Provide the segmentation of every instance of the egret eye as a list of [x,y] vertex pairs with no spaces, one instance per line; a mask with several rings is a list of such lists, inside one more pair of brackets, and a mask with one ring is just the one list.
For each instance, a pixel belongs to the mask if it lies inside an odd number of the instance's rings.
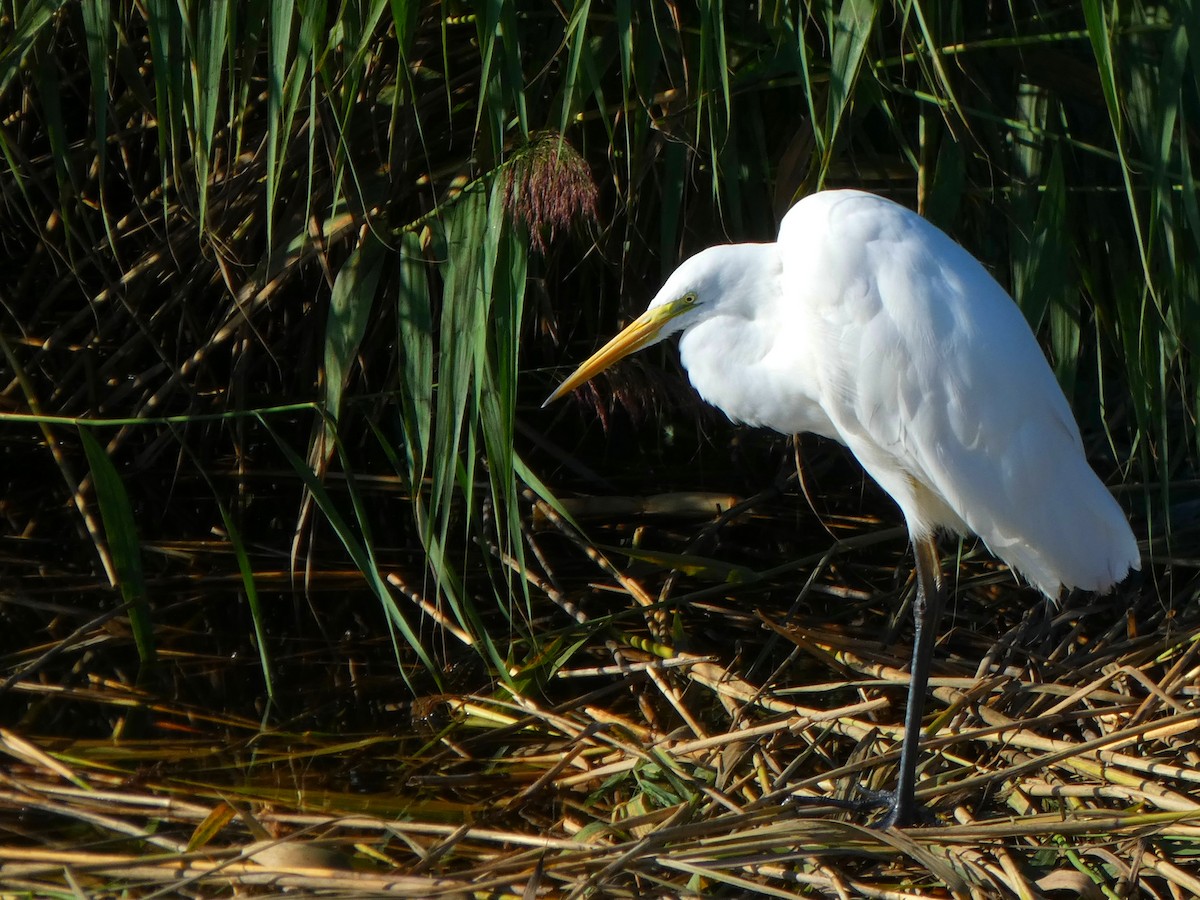
[[[917,763],[934,640],[946,591],[936,533],[976,531],[997,555],[1024,574],[1052,601],[1066,586],[1105,592],[1140,566],[1139,548],[1123,511],[1088,465],[1065,397],[1022,313],[977,260],[919,215],[881,197],[851,190],[815,193],[798,202],[783,218],[777,243],[711,247],[684,262],[645,312],[580,366],[549,398],[569,392],[616,361],[673,334],[682,333],[681,360],[700,395],[737,422],[766,425],[786,435],[808,429],[846,444],[897,502],[909,527],[919,600],[913,604],[914,642],[896,791],[841,806],[855,811],[885,804],[881,827],[913,825],[921,818],[915,795]],[[704,286],[706,308],[691,316],[699,288],[676,294],[679,283]]]

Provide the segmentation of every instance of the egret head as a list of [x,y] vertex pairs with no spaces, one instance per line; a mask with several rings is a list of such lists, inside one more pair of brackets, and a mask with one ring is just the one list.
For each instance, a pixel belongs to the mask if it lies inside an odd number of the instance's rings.
[[690,326],[702,315],[704,310],[724,293],[723,274],[729,274],[726,257],[734,245],[724,245],[706,249],[685,261],[672,274],[643,313],[576,369],[550,396],[543,405],[547,405],[589,380],[624,357],[660,341]]

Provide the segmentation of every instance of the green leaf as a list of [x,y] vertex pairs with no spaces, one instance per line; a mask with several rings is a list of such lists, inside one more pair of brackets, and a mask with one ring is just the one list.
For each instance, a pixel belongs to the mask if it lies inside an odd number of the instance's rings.
[[1132,180],[1133,168],[1126,155],[1124,119],[1119,98],[1120,94],[1117,71],[1114,61],[1106,8],[1108,4],[1100,0],[1083,0],[1083,8],[1093,52],[1118,156],[1129,209],[1129,218],[1136,240],[1147,289],[1153,294],[1155,290],[1155,281],[1150,265],[1141,219],[1137,206],[1137,191]]
[[431,463],[430,525],[438,524],[438,543],[444,547],[449,526],[451,503],[460,465],[468,467],[463,473],[463,484],[471,486],[474,461],[473,447],[463,445],[468,413],[476,408],[472,388],[477,365],[486,349],[484,324],[490,301],[490,292],[481,280],[487,233],[487,194],[477,187],[465,192],[447,215],[445,261],[442,267],[443,291],[435,407],[436,422]]
[[[296,474],[304,483],[329,525],[344,547],[389,616],[389,623],[399,631],[430,675],[440,682],[440,671],[426,651],[422,642],[397,605],[376,563],[373,548],[369,540],[364,541],[347,522],[326,490],[322,481],[305,461],[271,425],[265,417],[259,416],[259,421],[271,436]],[[352,491],[361,522],[361,510],[357,502],[356,492]],[[400,673],[407,679],[403,666]]]
[[131,503],[123,483],[107,452],[92,434],[89,427],[83,426],[78,431],[88,461],[107,542],[118,581],[117,585],[127,606],[130,622],[140,659],[146,665],[155,661],[155,643],[143,572],[140,541]]
[[568,49],[567,65],[564,74],[562,92],[562,102],[559,120],[559,132],[565,134],[572,123],[576,109],[575,100],[575,86],[578,79],[582,54],[587,41],[587,33],[586,26],[591,6],[591,0],[576,0],[575,5],[567,24],[564,40]]
[[[110,4],[101,0],[82,0],[81,9],[85,30],[88,61],[91,78],[91,94],[99,188],[103,199],[105,190],[107,167],[108,96],[109,84],[108,70],[113,32]],[[110,245],[115,247],[115,241],[106,212],[104,219]]]
[[419,236],[407,231],[401,235],[396,301],[397,342],[400,372],[399,399],[409,482],[414,498],[418,497],[429,463],[429,451],[433,422],[434,364],[432,301]]
[[[266,212],[268,243],[273,242],[274,226],[274,210],[279,189],[282,166],[286,158],[285,143],[288,139],[294,107],[289,101],[292,95],[288,90],[291,53],[294,0],[277,0],[269,6],[267,73],[268,99],[267,112],[268,124],[266,190]],[[301,82],[307,72],[307,48],[298,40],[300,51],[296,53],[291,76],[293,85]]]
[[333,286],[328,315],[324,348],[325,392],[325,408],[331,422],[336,424],[341,414],[343,394],[349,378],[349,374],[368,324],[385,256],[385,247],[368,231],[362,243],[350,256],[339,271]]
[[183,58],[181,13],[179,5],[171,0],[146,0],[147,22],[153,73],[157,144],[163,189],[161,201],[165,215],[169,194],[167,188],[175,179],[179,154],[178,136],[183,130],[182,114],[184,74],[186,70]]
[[228,40],[228,22],[229,0],[208,0],[197,5],[193,53],[194,68],[192,80],[193,136],[193,151],[199,200],[199,227],[203,231],[206,223],[216,117],[222,100],[220,88]]
[[55,14],[64,4],[66,0],[35,0],[23,6],[16,18],[15,29],[0,47],[0,96],[6,92],[12,79],[20,69],[33,45],[39,38],[43,30],[53,24]]
[[837,136],[849,108],[866,54],[868,41],[878,10],[878,3],[873,0],[846,0],[841,5],[836,22],[829,35],[831,42],[830,85],[825,117],[825,145],[818,185],[823,186],[826,174],[834,156]]
[[[517,439],[515,413],[517,407],[520,339],[525,297],[528,254],[526,245],[507,224],[507,214],[502,201],[502,189],[498,178],[493,186],[489,204],[488,231],[489,240],[485,258],[493,262],[485,267],[484,277],[491,286],[492,304],[491,341],[487,357],[488,365],[482,369],[483,389],[479,395],[480,419],[488,465],[488,473],[498,545],[524,567],[524,548],[520,539],[520,511],[514,465],[514,447]],[[520,587],[528,604],[527,583],[521,579]]]
[[187,443],[176,429],[171,429],[184,451],[193,462],[196,470],[207,484],[217,505],[223,524],[225,534],[234,553],[242,580],[243,589],[250,611],[264,684],[268,699],[273,702],[275,697],[269,648],[262,606],[260,602],[252,564],[239,528],[232,514],[228,508],[206,466],[204,458]]

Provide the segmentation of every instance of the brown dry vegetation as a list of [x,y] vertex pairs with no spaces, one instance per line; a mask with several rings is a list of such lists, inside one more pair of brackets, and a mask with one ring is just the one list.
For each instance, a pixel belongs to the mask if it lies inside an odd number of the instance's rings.
[[[1187,897],[1200,894],[1200,791],[1194,343],[1200,336],[1200,219],[1193,176],[1200,22],[1189,5],[961,5],[931,2],[727,5],[625,4],[190,4],[0,2],[0,510],[0,885],[6,896],[765,896]],[[931,824],[882,832],[836,804],[893,782],[906,688],[912,565],[895,508],[836,446],[735,429],[695,403],[668,350],[625,365],[552,410],[538,408],[555,381],[646,299],[683,254],[722,239],[765,239],[793,198],[822,186],[865,185],[923,210],[987,262],[1035,324],[1080,420],[1093,464],[1129,511],[1143,548],[1144,576],[1109,599],[1075,595],[1050,608],[971,541],[942,543],[954,590],[938,644],[919,791]]]

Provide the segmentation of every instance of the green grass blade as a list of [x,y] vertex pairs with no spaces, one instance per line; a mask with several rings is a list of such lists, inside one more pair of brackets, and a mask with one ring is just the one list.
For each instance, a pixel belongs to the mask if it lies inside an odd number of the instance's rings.
[[591,0],[577,0],[567,23],[564,40],[568,48],[567,62],[563,80],[562,95],[558,129],[561,134],[566,134],[577,112],[576,89],[582,56],[588,37],[586,26],[591,7]]
[[138,530],[131,503],[123,482],[105,449],[92,434],[89,427],[79,427],[79,433],[91,473],[105,534],[118,579],[118,587],[127,606],[132,632],[142,664],[152,664],[155,659],[155,645],[152,620],[147,599]]
[[192,86],[193,155],[199,202],[199,226],[202,232],[206,225],[214,137],[217,113],[222,101],[220,89],[227,48],[229,20],[229,0],[207,0],[197,6],[194,36]]
[[1132,181],[1133,168],[1126,154],[1124,119],[1120,99],[1121,92],[1112,50],[1112,38],[1110,34],[1107,4],[1101,0],[1082,0],[1088,34],[1114,139],[1114,145],[1120,161],[1120,168],[1129,208],[1130,221],[1135,237],[1148,291],[1153,295],[1155,291],[1155,281],[1151,268],[1141,218],[1137,206],[1137,191]]
[[182,24],[180,6],[170,0],[147,0],[146,5],[148,16],[147,28],[153,65],[153,92],[157,122],[156,133],[161,174],[163,211],[165,215],[169,194],[166,187],[174,181],[178,167],[179,151],[178,135],[183,131],[182,115],[184,66],[182,43]]
[[533,469],[519,455],[514,453],[513,458],[514,471],[519,479],[552,508],[556,514],[578,531],[583,530],[549,487]]
[[[270,4],[268,28],[268,97],[267,112],[268,122],[266,188],[267,243],[273,243],[274,227],[274,211],[279,189],[281,172],[285,157],[284,148],[290,125],[290,116],[286,116],[289,63],[291,53],[294,0],[279,0]],[[303,75],[297,59],[295,74],[297,80]]]
[[477,136],[486,136],[488,152],[498,160],[503,154],[508,124],[514,120],[523,137],[527,139],[529,134],[529,115],[527,110],[521,57],[520,28],[515,5],[501,0],[484,0],[475,19],[480,50],[482,70],[480,83],[483,87],[477,108],[475,131]]
[[825,117],[825,152],[822,159],[817,187],[822,187],[835,154],[837,137],[852,100],[878,10],[878,3],[873,0],[846,0],[840,7],[835,25],[829,36],[831,43],[830,81]]
[[242,587],[250,611],[264,687],[269,701],[275,702],[275,693],[270,650],[263,609],[260,600],[252,564],[242,535],[226,505],[218,499],[218,506],[225,532],[225,536],[234,552],[242,582]]
[[6,92],[13,78],[20,69],[33,45],[40,38],[43,29],[53,26],[55,14],[65,4],[65,0],[35,0],[24,6],[16,16],[15,27],[10,37],[4,45],[0,47],[0,95]]
[[[803,26],[796,29],[796,42],[798,66],[808,113],[808,124],[811,129],[815,143],[818,158],[823,158],[827,152],[828,143],[822,122],[822,117],[818,114],[817,101],[819,82],[814,71],[814,61],[811,57]],[[828,77],[819,81],[827,84]]]
[[400,357],[399,403],[407,464],[407,477],[414,498],[418,497],[429,463],[429,450],[433,424],[434,367],[434,329],[430,291],[419,238],[416,234],[406,232],[401,237],[396,299],[397,345]]
[[[62,103],[63,90],[56,60],[48,55],[41,57],[34,71],[39,95],[42,99],[42,116],[54,166],[54,170],[60,194],[65,196],[76,189],[70,164],[72,157],[69,148],[68,128],[65,121]],[[66,225],[71,228],[75,223],[74,208],[64,207],[63,217]]]
[[922,41],[924,53],[934,74],[933,85],[938,88],[961,121],[969,121],[959,102],[952,82],[945,68],[939,48],[943,43],[932,31],[926,17],[921,0],[909,0],[905,11],[910,11],[917,22]]
[[350,256],[339,271],[333,286],[328,313],[324,349],[324,393],[325,407],[331,427],[335,426],[341,415],[343,395],[357,354],[368,324],[383,266],[385,247],[369,232],[361,244]]
[[[463,443],[473,435],[467,424],[468,414],[476,408],[473,387],[476,368],[485,351],[480,323],[486,316],[491,296],[482,282],[481,273],[487,236],[487,194],[477,187],[465,192],[447,215],[445,261],[442,267],[443,294],[438,361],[438,385],[435,398],[435,428],[431,463],[430,528],[436,529],[437,541],[427,534],[427,543],[445,548],[448,538],[452,501],[456,483],[472,486],[474,460],[471,446]],[[459,479],[460,465],[468,467]]]
[[203,457],[184,440],[178,429],[170,428],[183,450],[192,461],[196,470],[209,487],[221,517],[226,538],[234,553],[242,581],[242,586],[250,612],[265,690],[269,701],[275,702],[274,682],[266,624],[252,565],[241,531],[210,473]]
[[375,561],[373,548],[356,534],[329,495],[322,481],[305,461],[271,425],[266,418],[260,416],[259,421],[271,436],[289,464],[308,490],[333,531],[366,581],[367,585],[388,613],[391,625],[399,630],[413,652],[432,677],[440,683],[440,669],[435,665],[418,636],[399,609]]
[[418,0],[389,0],[394,30],[402,59],[408,59],[412,41],[415,33],[421,4]]
[[[484,372],[484,388],[480,393],[480,423],[487,457],[497,543],[523,567],[523,545],[519,539],[521,523],[514,463],[514,447],[517,439],[515,416],[518,394],[519,354],[528,261],[526,245],[507,224],[507,213],[504,207],[500,179],[496,179],[490,199],[488,233],[495,236],[487,252],[494,262],[486,276],[492,290],[493,314],[490,329],[492,338],[489,363]],[[526,613],[529,617],[527,583],[522,579],[519,588],[526,601]],[[512,596],[513,591],[504,591],[506,600]]]
[[105,201],[107,168],[108,130],[109,63],[114,32],[110,5],[102,0],[83,0],[81,10],[86,36],[86,46],[91,83],[91,94],[98,187],[103,221],[110,248],[115,250],[116,244]]

